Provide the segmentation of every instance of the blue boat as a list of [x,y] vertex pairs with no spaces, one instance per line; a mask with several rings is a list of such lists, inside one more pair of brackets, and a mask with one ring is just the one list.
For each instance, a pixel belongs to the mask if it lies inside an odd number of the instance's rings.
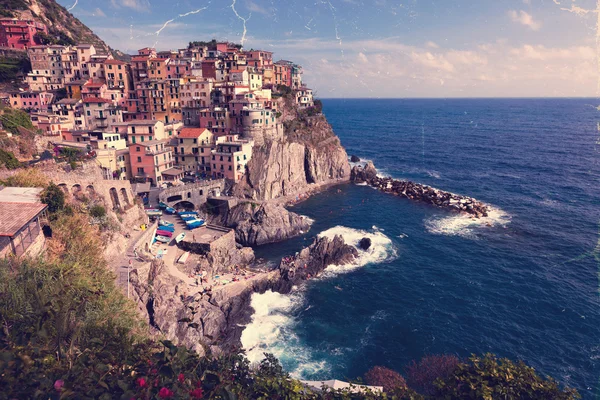
[[166,227],[174,227],[174,224],[167,221],[161,219],[159,222],[159,226]]
[[178,215],[183,216],[189,215],[193,215],[197,216],[198,214],[198,212],[192,211],[182,211],[178,212]]
[[205,221],[203,220],[196,220],[189,224],[187,225],[188,229],[192,230],[203,226],[204,224],[205,226]]
[[168,207],[167,204],[163,203],[164,202],[159,202],[159,207],[160,209],[164,209]]
[[177,211],[173,208],[168,206],[166,207],[165,208],[165,212],[169,214],[175,214],[176,212]]
[[192,220],[197,219],[197,216],[191,215],[187,216],[182,216],[181,218],[182,220],[187,222],[188,221]]
[[159,225],[158,229],[163,231],[174,232],[175,228],[174,226],[169,226]]

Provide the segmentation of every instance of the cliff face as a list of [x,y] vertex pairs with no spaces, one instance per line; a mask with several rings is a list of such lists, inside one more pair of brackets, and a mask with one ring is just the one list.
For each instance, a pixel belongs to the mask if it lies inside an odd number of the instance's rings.
[[54,0],[0,0],[0,7],[3,11],[3,14],[24,19],[32,19],[42,23],[48,27],[50,35],[54,37],[60,36],[62,40],[70,40],[76,44],[92,44],[99,50],[106,53],[113,51],[113,55],[116,57],[124,56],[121,52],[113,50],[89,28]]
[[281,241],[285,240],[303,233],[310,229],[310,220],[302,216],[287,210],[281,206],[267,203],[260,205],[248,202],[238,205],[229,211],[222,222],[222,224],[235,229],[236,237],[236,241],[245,246],[253,246]]
[[236,185],[233,192],[239,196],[257,200],[268,200],[284,196],[300,194],[310,189],[310,184],[320,184],[336,181],[347,181],[350,177],[350,168],[347,155],[338,138],[323,115],[307,116],[297,110],[288,102],[282,100],[277,104],[282,113],[282,120],[285,128],[281,138],[266,138],[254,146],[252,158],[248,163],[245,179]]

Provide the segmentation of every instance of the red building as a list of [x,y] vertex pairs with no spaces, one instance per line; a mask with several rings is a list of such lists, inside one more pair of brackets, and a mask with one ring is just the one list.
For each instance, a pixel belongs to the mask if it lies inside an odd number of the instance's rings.
[[47,28],[45,25],[35,21],[29,20],[20,20],[12,18],[0,18],[0,47],[6,47],[18,49],[27,49],[28,47],[40,44],[35,41],[35,34],[40,32],[48,34]]

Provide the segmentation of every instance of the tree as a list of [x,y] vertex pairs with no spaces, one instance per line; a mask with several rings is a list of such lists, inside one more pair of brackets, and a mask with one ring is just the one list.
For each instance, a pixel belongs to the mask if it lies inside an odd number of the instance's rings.
[[90,215],[91,216],[95,218],[102,218],[106,216],[106,210],[104,206],[97,204],[93,206],[92,206],[89,211]]
[[413,360],[406,369],[407,373],[407,382],[410,387],[420,393],[427,395],[433,394],[437,388],[434,383],[438,379],[445,379],[456,369],[460,361],[455,355],[429,355],[424,357],[417,363]]
[[435,398],[460,399],[466,398],[471,399],[545,399],[564,400],[577,399],[581,397],[575,389],[567,388],[561,389],[556,381],[549,377],[545,379],[539,376],[532,367],[527,366],[523,361],[515,363],[505,358],[498,358],[492,354],[487,354],[482,357],[473,355],[465,363],[460,363],[452,374],[445,379],[441,379],[436,382],[437,389],[433,395]]
[[55,213],[63,209],[65,204],[65,194],[61,188],[51,182],[45,190],[41,194],[41,202],[48,205],[48,209],[51,213]]

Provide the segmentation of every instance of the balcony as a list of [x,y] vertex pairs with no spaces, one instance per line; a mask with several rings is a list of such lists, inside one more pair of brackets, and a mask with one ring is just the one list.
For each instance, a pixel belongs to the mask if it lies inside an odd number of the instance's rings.
[[[157,155],[165,153],[167,153],[171,150],[166,148],[157,150],[155,149],[146,148],[145,150],[145,154],[148,155]],[[164,162],[168,162],[170,160],[168,160]]]
[[107,116],[101,115],[97,115],[96,114],[95,119],[100,120],[106,120],[107,118]]

